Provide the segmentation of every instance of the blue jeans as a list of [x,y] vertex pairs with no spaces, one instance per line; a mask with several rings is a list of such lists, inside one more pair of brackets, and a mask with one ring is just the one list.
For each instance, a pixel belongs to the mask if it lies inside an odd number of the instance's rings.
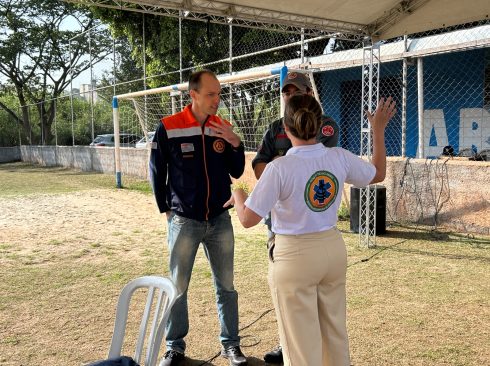
[[234,234],[229,213],[227,211],[208,221],[197,221],[172,214],[169,221],[168,229],[168,244],[170,255],[169,265],[172,279],[177,288],[179,296],[171,310],[166,329],[166,342],[167,350],[173,350],[184,353],[186,345],[184,338],[187,334],[189,329],[187,294],[190,279],[198,247],[202,243],[213,274],[219,320],[221,325],[220,340],[224,349],[239,345],[240,341],[238,334],[238,295],[233,285],[234,275],[233,271],[234,261]]

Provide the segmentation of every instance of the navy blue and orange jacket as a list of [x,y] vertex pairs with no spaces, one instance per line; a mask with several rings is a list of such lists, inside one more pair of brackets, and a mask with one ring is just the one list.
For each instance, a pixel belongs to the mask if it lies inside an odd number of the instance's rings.
[[192,113],[190,104],[183,111],[171,116],[163,118],[156,130],[153,142],[150,158],[150,177],[154,194],[161,213],[171,210],[181,216],[196,220],[203,221],[217,216],[228,209],[222,207],[231,195],[231,177],[238,178],[243,174],[245,163],[245,157],[243,144],[236,148],[221,138],[215,136],[209,126],[210,121],[223,121],[216,115],[209,116],[202,128]]

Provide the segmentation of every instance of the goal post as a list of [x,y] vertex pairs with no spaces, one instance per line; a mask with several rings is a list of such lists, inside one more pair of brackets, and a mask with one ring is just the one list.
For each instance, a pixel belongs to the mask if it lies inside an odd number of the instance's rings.
[[[281,94],[282,83],[288,72],[286,65],[278,68],[242,72],[217,77],[222,87],[220,106],[217,114],[231,122],[234,126],[236,132],[241,138],[245,146],[246,151],[254,151],[260,143],[267,126],[282,115],[283,108]],[[130,132],[146,136],[154,130],[163,117],[171,115],[181,110],[181,107],[190,103],[190,98],[188,94],[188,82],[163,87],[138,91],[119,95],[113,97],[113,119],[114,123],[116,186],[122,188],[121,149],[120,138],[121,132]],[[305,70],[293,70],[300,72],[312,72]],[[313,81],[312,74],[309,78]]]

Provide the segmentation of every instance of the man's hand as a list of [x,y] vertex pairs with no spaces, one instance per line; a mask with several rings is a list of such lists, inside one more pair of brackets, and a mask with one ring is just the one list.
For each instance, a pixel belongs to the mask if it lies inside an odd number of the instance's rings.
[[165,213],[167,221],[169,220],[172,213],[172,211],[168,210],[170,211],[166,211]]
[[215,134],[215,136],[223,138],[226,141],[231,144],[235,148],[239,146],[241,141],[239,136],[233,132],[233,127],[223,122],[209,121],[209,125],[211,129]]
[[223,208],[225,208],[231,206],[235,204],[235,198],[234,200],[233,192],[229,200],[224,203]]

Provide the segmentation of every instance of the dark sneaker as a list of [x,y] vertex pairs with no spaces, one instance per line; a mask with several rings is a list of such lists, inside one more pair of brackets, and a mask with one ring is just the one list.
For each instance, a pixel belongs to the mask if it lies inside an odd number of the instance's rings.
[[221,356],[229,360],[231,366],[243,366],[248,365],[247,359],[246,358],[242,352],[239,346],[234,346],[223,350],[222,349]]
[[279,345],[277,348],[269,352],[264,355],[264,360],[266,363],[275,364],[282,364],[283,362],[283,358],[282,347]]
[[185,358],[184,354],[173,350],[170,350],[164,353],[164,359],[160,362],[159,366],[181,366]]

